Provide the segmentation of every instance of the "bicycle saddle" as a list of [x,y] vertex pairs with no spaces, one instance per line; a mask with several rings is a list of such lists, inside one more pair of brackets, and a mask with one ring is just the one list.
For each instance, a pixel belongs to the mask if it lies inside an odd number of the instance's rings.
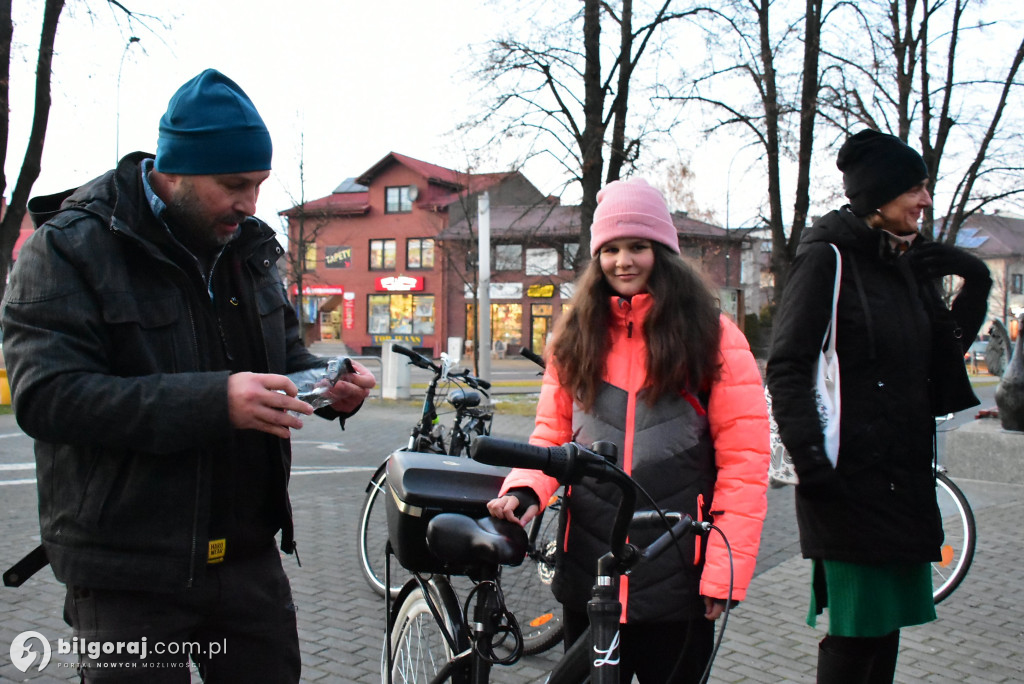
[[432,518],[428,524],[426,534],[427,547],[439,559],[448,565],[469,566],[492,564],[518,566],[523,562],[528,549],[527,534],[521,525],[505,520],[488,517],[477,519],[457,513],[441,513]]
[[456,408],[472,408],[478,406],[481,402],[481,396],[477,391],[457,389],[449,392],[447,399],[449,403]]

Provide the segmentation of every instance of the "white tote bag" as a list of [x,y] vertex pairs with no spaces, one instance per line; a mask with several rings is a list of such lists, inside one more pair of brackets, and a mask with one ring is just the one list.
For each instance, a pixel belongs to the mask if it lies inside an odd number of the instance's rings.
[[[836,272],[833,291],[831,318],[821,345],[822,349],[816,367],[815,387],[816,401],[824,437],[826,454],[833,467],[837,466],[840,432],[840,384],[839,361],[836,352],[836,320],[842,265],[841,257],[837,246],[830,244],[836,255]],[[770,422],[771,457],[769,464],[769,484],[774,487],[799,484],[791,456],[781,441],[772,408],[772,398],[766,386],[765,393]]]

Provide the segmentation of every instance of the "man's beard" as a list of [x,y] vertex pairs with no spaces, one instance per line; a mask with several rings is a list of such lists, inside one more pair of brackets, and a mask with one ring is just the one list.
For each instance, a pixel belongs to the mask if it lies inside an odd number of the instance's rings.
[[230,235],[221,235],[216,228],[222,223],[235,223],[239,224],[247,218],[244,214],[234,214],[213,219],[204,209],[191,186],[187,184],[181,184],[179,192],[168,201],[165,214],[169,226],[174,234],[187,248],[198,256],[204,256],[217,251],[236,237],[237,231]]

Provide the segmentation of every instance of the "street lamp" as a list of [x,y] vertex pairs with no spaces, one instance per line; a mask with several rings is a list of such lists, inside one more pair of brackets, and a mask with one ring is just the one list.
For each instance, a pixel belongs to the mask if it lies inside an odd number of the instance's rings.
[[120,101],[120,93],[121,77],[123,69],[123,64],[128,51],[133,44],[141,42],[139,37],[131,36],[126,43],[121,56],[117,82],[116,105],[116,120],[115,143],[115,166],[120,161],[119,144]]

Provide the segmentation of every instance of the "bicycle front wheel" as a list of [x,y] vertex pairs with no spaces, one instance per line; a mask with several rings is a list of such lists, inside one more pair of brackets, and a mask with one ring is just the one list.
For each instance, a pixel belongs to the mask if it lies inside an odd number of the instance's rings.
[[398,606],[390,635],[393,663],[391,670],[394,684],[424,683],[433,681],[445,668],[450,669],[445,680],[460,684],[468,683],[467,667],[462,664],[451,666],[453,655],[465,652],[469,647],[469,639],[462,625],[459,602],[449,583],[443,579],[431,579],[421,586],[413,579],[403,591],[404,598]]
[[943,472],[938,472],[936,480],[936,492],[944,533],[944,540],[941,549],[941,560],[932,563],[933,597],[936,604],[948,597],[961,584],[969,569],[974,555],[976,540],[976,528],[974,516],[968,501],[957,485]]
[[523,654],[528,655],[540,653],[549,649],[561,641],[563,630],[560,605],[552,594],[551,585],[554,578],[558,520],[561,501],[560,496],[530,523],[527,530],[530,546],[527,557],[520,566],[502,568],[501,582],[507,607],[517,619],[523,635]]
[[[386,584],[385,563],[386,545],[388,541],[388,529],[386,513],[386,500],[387,492],[386,471],[381,469],[370,481],[360,514],[357,545],[361,571],[371,588],[380,596],[384,596]],[[396,582],[396,568],[401,579],[401,568],[393,559],[391,594],[395,598],[403,586]]]

